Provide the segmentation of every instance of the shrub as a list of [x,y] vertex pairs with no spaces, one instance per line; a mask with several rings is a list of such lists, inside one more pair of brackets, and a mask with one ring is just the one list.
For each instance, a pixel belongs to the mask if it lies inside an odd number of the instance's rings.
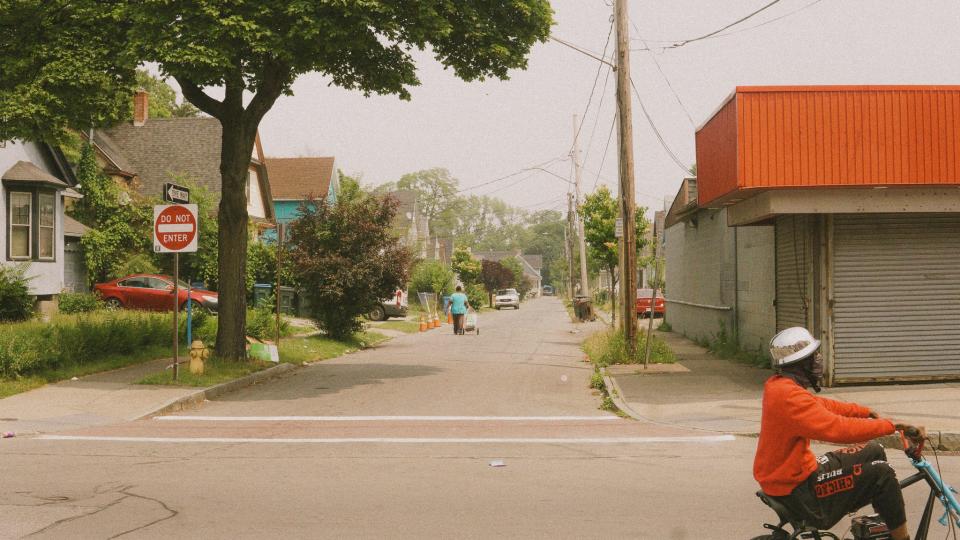
[[118,265],[111,271],[110,277],[115,279],[124,277],[133,274],[155,274],[159,273],[159,269],[155,263],[153,257],[149,254],[142,253],[131,255]]
[[61,293],[59,296],[59,312],[65,314],[69,314],[84,313],[94,311],[103,307],[103,303],[99,297],[91,293]]
[[[636,348],[636,354],[631,357],[628,353],[626,339],[621,331],[606,330],[595,334],[585,341],[583,347],[589,358],[598,366],[605,366],[613,364],[632,364],[643,363],[647,337],[645,333],[638,332]],[[663,340],[654,335],[651,342],[650,363],[672,363],[676,362],[676,357]]]
[[[272,297],[252,310],[248,310],[247,323],[247,334],[252,337],[262,340],[274,340],[276,336],[277,327],[275,307],[275,302]],[[281,316],[280,321],[280,330],[281,336],[290,334],[290,327],[289,323],[285,318]]]
[[409,294],[414,295],[419,292],[435,293],[439,296],[451,295],[453,291],[454,274],[452,270],[439,261],[433,260],[425,260],[420,262],[414,267],[411,277],[411,282],[409,286]]
[[485,304],[487,297],[487,293],[482,284],[474,284],[467,287],[466,292],[470,304],[474,309],[478,310]]
[[33,315],[34,299],[29,293],[28,280],[25,276],[27,265],[18,265],[16,266],[0,266],[0,321],[24,321]]
[[55,317],[50,323],[32,322],[0,325],[0,377],[12,378],[71,365],[80,365],[107,354],[129,354],[146,347],[165,346],[171,342],[170,317],[164,314],[122,311],[99,311],[80,315],[63,315]]
[[363,325],[359,317],[383,299],[391,297],[400,286],[407,281],[410,253],[392,232],[392,224],[398,203],[393,198],[365,197],[358,199],[339,200],[333,206],[317,199],[301,205],[299,218],[290,225],[290,262],[295,267],[309,305],[308,311],[318,326],[330,336],[339,339],[345,338],[362,329]]

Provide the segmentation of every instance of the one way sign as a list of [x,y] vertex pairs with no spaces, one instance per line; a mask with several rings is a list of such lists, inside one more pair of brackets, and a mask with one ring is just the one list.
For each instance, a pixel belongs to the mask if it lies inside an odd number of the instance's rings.
[[178,204],[189,204],[189,197],[190,193],[188,188],[171,183],[165,183],[163,187],[163,201]]

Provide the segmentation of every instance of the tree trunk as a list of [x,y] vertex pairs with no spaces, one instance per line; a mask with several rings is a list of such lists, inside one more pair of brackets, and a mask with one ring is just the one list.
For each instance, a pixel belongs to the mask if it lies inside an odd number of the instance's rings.
[[245,317],[246,313],[246,268],[248,233],[248,221],[246,187],[249,166],[255,140],[256,130],[245,129],[241,111],[232,118],[220,119],[223,128],[220,171],[222,179],[218,218],[219,230],[219,263],[218,267],[219,289],[219,311],[216,353],[220,358],[235,361],[244,360],[246,353]]

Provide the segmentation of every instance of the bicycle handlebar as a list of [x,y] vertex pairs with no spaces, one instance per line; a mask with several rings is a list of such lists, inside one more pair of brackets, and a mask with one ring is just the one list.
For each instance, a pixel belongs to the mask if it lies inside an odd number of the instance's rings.
[[904,449],[905,454],[911,459],[918,462],[922,457],[922,453],[925,441],[922,433],[917,427],[906,425],[904,426],[897,426],[897,430],[900,434]]

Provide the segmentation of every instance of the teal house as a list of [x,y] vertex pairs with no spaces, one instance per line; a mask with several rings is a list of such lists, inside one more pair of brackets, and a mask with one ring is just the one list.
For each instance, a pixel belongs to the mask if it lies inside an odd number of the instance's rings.
[[[299,217],[301,204],[312,199],[324,199],[331,204],[336,202],[340,189],[334,157],[313,157],[279,158],[272,157],[265,160],[270,177],[270,186],[277,223],[287,224]],[[266,232],[263,237],[267,241],[276,240],[276,232],[272,230]]]

